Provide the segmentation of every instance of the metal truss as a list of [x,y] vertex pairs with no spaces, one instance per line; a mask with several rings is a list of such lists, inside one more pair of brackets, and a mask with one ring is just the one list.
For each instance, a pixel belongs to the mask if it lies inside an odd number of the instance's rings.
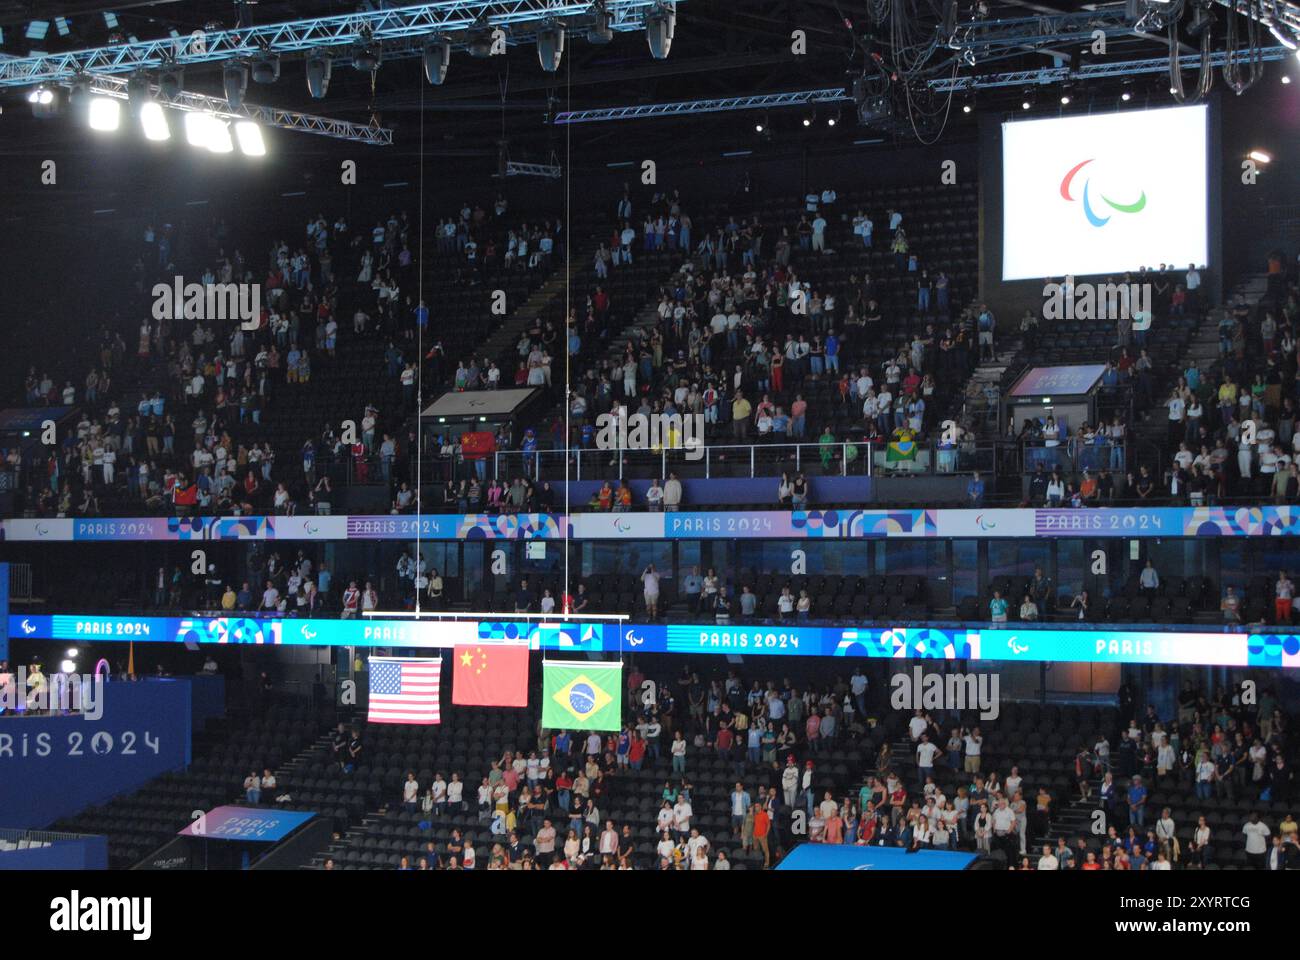
[[[151,89],[161,106],[184,112],[206,112],[227,120],[250,120],[272,127],[320,135],[342,140],[378,146],[391,146],[393,141],[393,129],[372,125],[365,125],[314,115],[245,103],[238,110],[232,110],[224,99],[211,97],[185,91],[170,99],[161,97],[156,86]],[[128,100],[128,80],[107,74],[91,77],[89,94]]]
[[[345,47],[367,42],[409,41],[426,36],[456,34],[474,30],[503,28],[507,43],[522,43],[544,24],[576,18],[592,18],[599,8],[593,0],[441,0],[396,8],[309,19],[136,42],[62,53],[33,55],[0,60],[0,87],[67,81],[78,73],[105,74],[127,73],[168,65],[209,63],[253,56],[262,52],[299,53],[320,48]],[[613,31],[626,32],[643,29],[648,14],[661,4],[661,0],[602,0]],[[463,46],[466,38],[452,36],[453,44]]]
[[554,179],[562,177],[562,167],[554,165],[508,161],[505,170],[505,176],[536,176]]
[[828,88],[748,96],[583,110],[557,113],[554,123],[569,124],[669,116],[674,116],[796,106],[852,100],[841,86]]
[[[1151,59],[1089,63],[1073,69],[1062,67],[1050,67],[980,76],[962,76],[929,81],[929,88],[936,92],[960,91],[1001,87],[1022,87],[1067,81],[1083,81],[1120,76],[1167,73],[1169,69],[1168,56]],[[1294,56],[1293,52],[1280,46],[1261,49],[1262,60],[1281,60]],[[1199,54],[1181,56],[1180,64],[1183,69],[1191,70],[1200,68],[1201,59]],[[1225,51],[1211,53],[1210,64],[1214,67],[1222,67],[1228,59]]]
[[1124,5],[1113,7],[1067,13],[960,23],[947,46],[964,54],[969,53],[979,59],[1010,52],[1022,52],[1044,46],[1092,40],[1095,31],[1100,30],[1108,37],[1134,34],[1135,22],[1128,17]]

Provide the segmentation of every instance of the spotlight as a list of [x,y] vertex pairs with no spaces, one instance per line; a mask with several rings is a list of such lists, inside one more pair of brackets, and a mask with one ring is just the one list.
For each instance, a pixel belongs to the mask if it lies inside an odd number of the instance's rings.
[[209,142],[210,136],[209,132],[210,124],[216,119],[209,114],[198,112],[186,112],[184,120],[187,144],[195,147],[206,148]]
[[1257,162],[1267,164],[1271,162],[1271,155],[1264,151],[1260,150],[1252,150],[1248,155],[1250,159],[1254,160]]
[[158,102],[150,100],[143,104],[139,111],[140,122],[146,139],[157,142],[170,140],[170,131],[163,108]]
[[62,112],[63,98],[63,93],[61,89],[54,87],[43,85],[30,91],[27,98],[32,107],[33,116],[38,119],[47,119],[55,117]]
[[827,124],[829,127],[833,127],[837,124],[837,119],[834,115],[827,118]]
[[973,108],[972,108],[971,104],[967,103],[963,105],[962,110],[964,114],[970,114]]
[[1121,100],[1128,103],[1132,98],[1132,93],[1128,90],[1124,90],[1121,94]]
[[1177,93],[1177,88],[1173,86],[1170,86],[1169,91],[1170,95],[1176,95]]
[[85,74],[79,74],[72,80],[69,93],[69,103],[74,111],[79,112],[86,110],[90,99],[90,80]]
[[60,664],[60,673],[69,674],[76,672],[76,665],[74,661],[70,659],[63,659]]
[[212,153],[225,154],[234,150],[229,123],[212,115],[207,130],[208,136],[207,147]]
[[140,73],[129,77],[127,85],[127,97],[131,112],[136,116],[140,115],[142,107],[152,99],[148,77]]
[[764,122],[760,121],[755,124],[755,132],[761,134],[765,129]]
[[1022,110],[1027,111],[1031,109],[1031,103],[1029,99],[1024,99],[1021,104]]
[[120,102],[113,98],[97,96],[90,100],[88,121],[91,129],[102,132],[112,132],[118,129],[120,122]]
[[266,151],[260,127],[256,123],[249,121],[237,121],[235,125],[235,132],[241,152],[247,156],[265,156]]
[[237,61],[228,61],[223,68],[223,83],[226,100],[229,107],[233,110],[238,110],[242,105],[248,82],[248,71],[245,65]]
[[603,9],[597,9],[595,13],[595,21],[586,34],[586,38],[589,43],[600,45],[608,44],[612,41],[613,35],[611,24],[611,15]]
[[445,81],[451,54],[451,45],[448,40],[441,38],[435,38],[426,43],[423,53],[423,60],[425,76],[430,84],[439,85]]
[[184,79],[184,68],[174,65],[160,69],[158,77],[160,95],[166,99],[173,99],[179,96],[183,89]]
[[364,73],[372,73],[378,69],[381,59],[380,49],[376,46],[364,46],[359,48],[354,52],[352,64],[355,69]]
[[471,57],[478,59],[485,59],[491,56],[492,47],[493,43],[491,33],[487,31],[479,31],[471,35],[467,43],[467,50]]
[[646,35],[651,54],[654,59],[664,59],[668,57],[675,30],[675,4],[669,3],[657,6],[646,18]]
[[310,96],[315,99],[323,99],[327,93],[332,71],[332,60],[324,53],[319,51],[309,55],[306,64],[306,72],[307,84]]
[[812,115],[805,115],[802,119],[802,125],[806,128],[811,127],[813,120]]
[[557,26],[551,26],[543,29],[537,34],[537,47],[539,59],[542,69],[546,72],[553,73],[557,71],[561,61],[565,42],[565,31],[563,27]]
[[48,33],[49,25],[49,21],[44,21],[34,20],[29,23],[26,32],[26,39],[39,41],[44,39]]
[[1071,98],[1068,93],[1063,93],[1060,98],[1061,105],[1067,105],[1071,102]]
[[79,656],[79,649],[75,647],[71,647],[66,651],[65,656],[68,658],[74,659]]
[[257,55],[252,61],[251,74],[253,82],[260,84],[270,84],[278,81],[280,74],[280,56],[272,51]]
[[1281,78],[1282,85],[1287,85],[1291,83],[1291,79],[1289,75],[1283,74]]

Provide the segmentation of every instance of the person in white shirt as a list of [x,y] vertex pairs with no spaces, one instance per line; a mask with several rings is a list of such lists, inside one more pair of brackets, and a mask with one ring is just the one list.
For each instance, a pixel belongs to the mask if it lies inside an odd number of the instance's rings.
[[928,724],[922,710],[917,708],[908,724],[909,735],[913,741],[919,740],[922,734],[926,731]]
[[685,797],[681,795],[672,809],[674,828],[680,837],[685,837],[691,831],[691,819],[693,815],[693,807]]
[[981,759],[981,753],[983,740],[980,729],[976,727],[965,733],[962,738],[964,745],[964,772],[976,774],[980,773]]
[[1050,845],[1044,845],[1042,849],[1043,853],[1037,864],[1038,871],[1056,871],[1060,869],[1059,859],[1054,855]]
[[413,771],[408,771],[407,777],[403,784],[402,792],[403,796],[403,804],[409,810],[413,810],[417,806],[419,785]]
[[1245,837],[1245,851],[1247,859],[1253,869],[1263,869],[1268,849],[1267,839],[1271,836],[1271,829],[1264,823],[1260,821],[1258,812],[1252,812],[1249,821],[1243,825],[1241,832]]

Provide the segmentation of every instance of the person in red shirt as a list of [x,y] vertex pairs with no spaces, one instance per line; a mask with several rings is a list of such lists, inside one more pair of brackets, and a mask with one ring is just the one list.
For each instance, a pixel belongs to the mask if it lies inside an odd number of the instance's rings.
[[753,822],[753,837],[756,847],[762,850],[764,857],[764,867],[770,867],[771,857],[768,837],[771,825],[771,819],[764,805],[760,803],[756,805]]
[[629,749],[629,762],[633,770],[640,770],[642,765],[646,750],[646,743],[643,737],[638,733],[634,733]]
[[356,580],[350,582],[349,586],[344,592],[342,598],[342,618],[346,619],[355,618],[357,614],[360,597],[360,591],[357,586]]
[[1085,871],[1099,871],[1102,869],[1100,864],[1098,863],[1094,852],[1088,851],[1085,861],[1080,868]]

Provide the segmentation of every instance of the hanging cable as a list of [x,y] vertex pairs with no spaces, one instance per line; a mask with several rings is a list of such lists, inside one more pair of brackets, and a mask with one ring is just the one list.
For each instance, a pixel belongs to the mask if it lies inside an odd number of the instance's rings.
[[1258,7],[1257,0],[1245,0],[1243,14],[1247,19],[1247,43],[1246,54],[1249,60],[1249,79],[1242,80],[1239,68],[1240,53],[1237,41],[1238,26],[1236,16],[1239,6],[1239,0],[1234,0],[1227,14],[1225,61],[1223,67],[1224,82],[1238,95],[1243,94],[1262,78],[1263,70],[1262,49],[1259,36],[1259,19],[1265,15]]

